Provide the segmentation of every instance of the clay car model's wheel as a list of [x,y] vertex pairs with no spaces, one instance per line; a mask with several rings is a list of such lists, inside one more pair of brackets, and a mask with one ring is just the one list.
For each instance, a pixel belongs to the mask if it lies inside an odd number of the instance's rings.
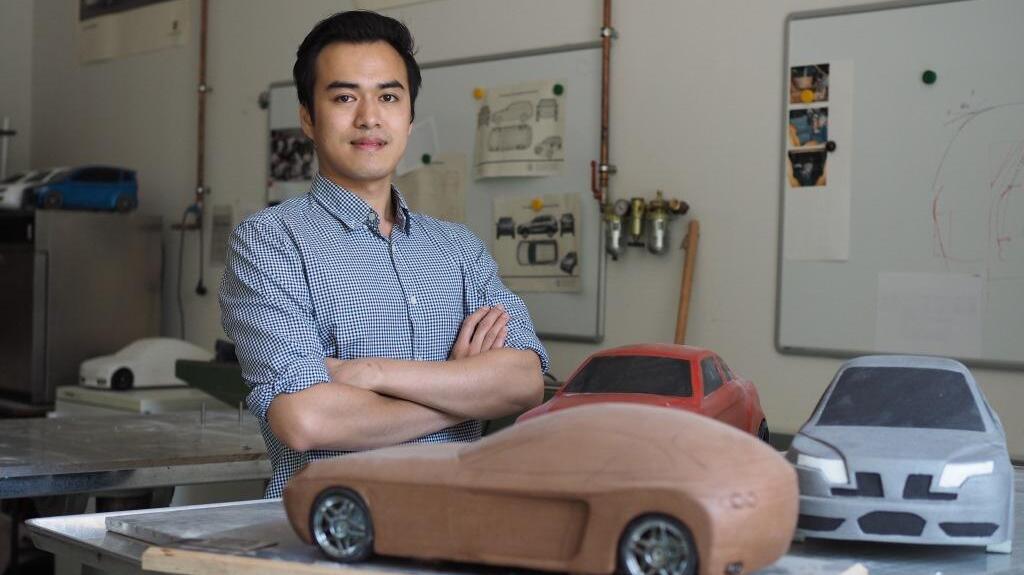
[[313,539],[322,551],[332,559],[343,562],[356,562],[364,560],[372,554],[374,533],[370,515],[361,497],[351,490],[342,488],[330,488],[321,493],[313,504],[310,515],[310,526]]
[[689,529],[676,519],[663,515],[645,515],[632,521],[624,530],[619,543],[618,562],[618,572],[622,575],[647,575],[653,573],[665,575],[694,575],[697,571],[698,558],[697,549]]
[[132,389],[134,378],[133,373],[130,369],[121,367],[112,374],[110,381],[110,385],[111,389],[120,391]]
[[757,433],[757,437],[766,443],[770,443],[770,434],[768,426],[766,420],[762,420],[758,428]]
[[132,210],[135,206],[135,200],[128,196],[118,196],[115,207],[118,212],[127,212]]
[[50,209],[57,209],[61,207],[63,203],[62,195],[58,192],[49,192],[45,197],[43,201],[43,207]]

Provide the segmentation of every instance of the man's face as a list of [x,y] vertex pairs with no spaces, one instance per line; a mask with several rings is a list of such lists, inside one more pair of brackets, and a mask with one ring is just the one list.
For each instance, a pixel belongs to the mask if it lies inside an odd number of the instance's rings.
[[400,55],[385,41],[364,44],[336,43],[323,47],[316,61],[316,81],[312,96],[315,112],[315,124],[305,108],[299,108],[303,132],[316,143],[320,172],[326,177],[348,189],[358,192],[389,184],[391,175],[404,153],[411,128],[411,105],[406,68]]

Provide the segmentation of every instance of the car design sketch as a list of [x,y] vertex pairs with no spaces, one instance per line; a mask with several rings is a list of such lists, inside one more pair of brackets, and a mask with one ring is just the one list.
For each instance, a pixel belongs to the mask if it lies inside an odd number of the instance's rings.
[[968,369],[959,362],[945,358],[897,355],[860,357],[842,364],[811,416],[796,435],[786,457],[796,466],[801,494],[797,537],[923,544],[984,546],[990,552],[1010,553],[1013,534],[1013,470],[1009,459],[1003,427]]
[[473,443],[411,444],[353,453],[342,457],[312,462],[288,482],[282,499],[291,525],[301,540],[319,547],[324,555],[339,562],[361,562],[374,554],[429,560],[449,560],[564,572],[685,575],[753,572],[776,561],[788,548],[797,513],[797,490],[794,470],[779,453],[748,435],[714,421],[688,412],[625,404],[606,404],[566,411],[509,427]]
[[553,215],[549,214],[541,214],[536,216],[527,224],[520,224],[516,230],[521,238],[526,238],[530,235],[534,235],[545,234],[552,238],[557,233],[559,227]]
[[521,125],[509,126],[492,128],[488,140],[488,150],[492,152],[505,152],[513,150],[520,150],[527,149],[532,141],[532,128],[528,125],[523,124]]
[[554,265],[558,260],[559,254],[558,243],[553,240],[547,239],[545,240],[526,240],[520,241],[517,247],[517,260],[519,264],[524,266],[545,265]]
[[496,225],[496,239],[499,239],[504,236],[508,236],[514,239],[515,237],[515,223],[512,217],[507,216],[503,216],[498,218]]
[[562,138],[559,136],[550,136],[539,143],[534,149],[534,153],[540,156],[544,156],[548,159],[551,159],[554,155],[556,151],[560,151],[562,148]]
[[78,168],[72,168],[62,172],[48,182],[33,188],[37,207],[52,209],[61,208],[111,210],[125,212],[133,210],[138,204],[136,173],[128,169],[104,166],[87,166]]
[[672,344],[639,344],[619,347],[598,351],[584,361],[550,400],[520,416],[518,422],[561,410],[597,403],[638,403],[686,410],[713,418],[769,442],[769,430],[756,387],[752,382],[736,375],[716,353],[704,348]]
[[555,120],[558,118],[558,104],[556,99],[552,98],[543,98],[538,101],[536,109],[536,121],[539,121],[543,118],[549,118]]
[[572,275],[576,266],[578,265],[578,257],[576,252],[572,251],[567,253],[560,263],[560,269],[567,274]]
[[505,108],[497,112],[492,113],[490,117],[490,121],[495,124],[500,124],[513,123],[524,124],[533,118],[534,110],[532,103],[526,100],[519,100],[511,103]]
[[573,212],[566,212],[561,215],[559,222],[559,236],[563,236],[567,234],[575,235],[575,218]]

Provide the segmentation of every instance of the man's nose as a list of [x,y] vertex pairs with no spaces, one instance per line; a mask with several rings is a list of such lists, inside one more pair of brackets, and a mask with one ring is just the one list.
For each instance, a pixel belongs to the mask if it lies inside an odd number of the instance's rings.
[[373,128],[380,126],[380,109],[378,104],[373,98],[368,98],[360,101],[355,119],[357,127],[362,128]]

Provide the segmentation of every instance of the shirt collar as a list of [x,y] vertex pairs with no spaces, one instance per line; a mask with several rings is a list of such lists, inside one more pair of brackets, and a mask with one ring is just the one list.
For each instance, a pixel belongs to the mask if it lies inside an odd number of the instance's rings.
[[[314,178],[311,186],[310,193],[316,201],[332,215],[341,221],[347,228],[352,229],[361,225],[377,225],[377,215],[370,205],[357,195],[318,173]],[[395,227],[408,234],[410,225],[410,211],[404,198],[396,187],[392,185],[392,202],[396,209]]]

